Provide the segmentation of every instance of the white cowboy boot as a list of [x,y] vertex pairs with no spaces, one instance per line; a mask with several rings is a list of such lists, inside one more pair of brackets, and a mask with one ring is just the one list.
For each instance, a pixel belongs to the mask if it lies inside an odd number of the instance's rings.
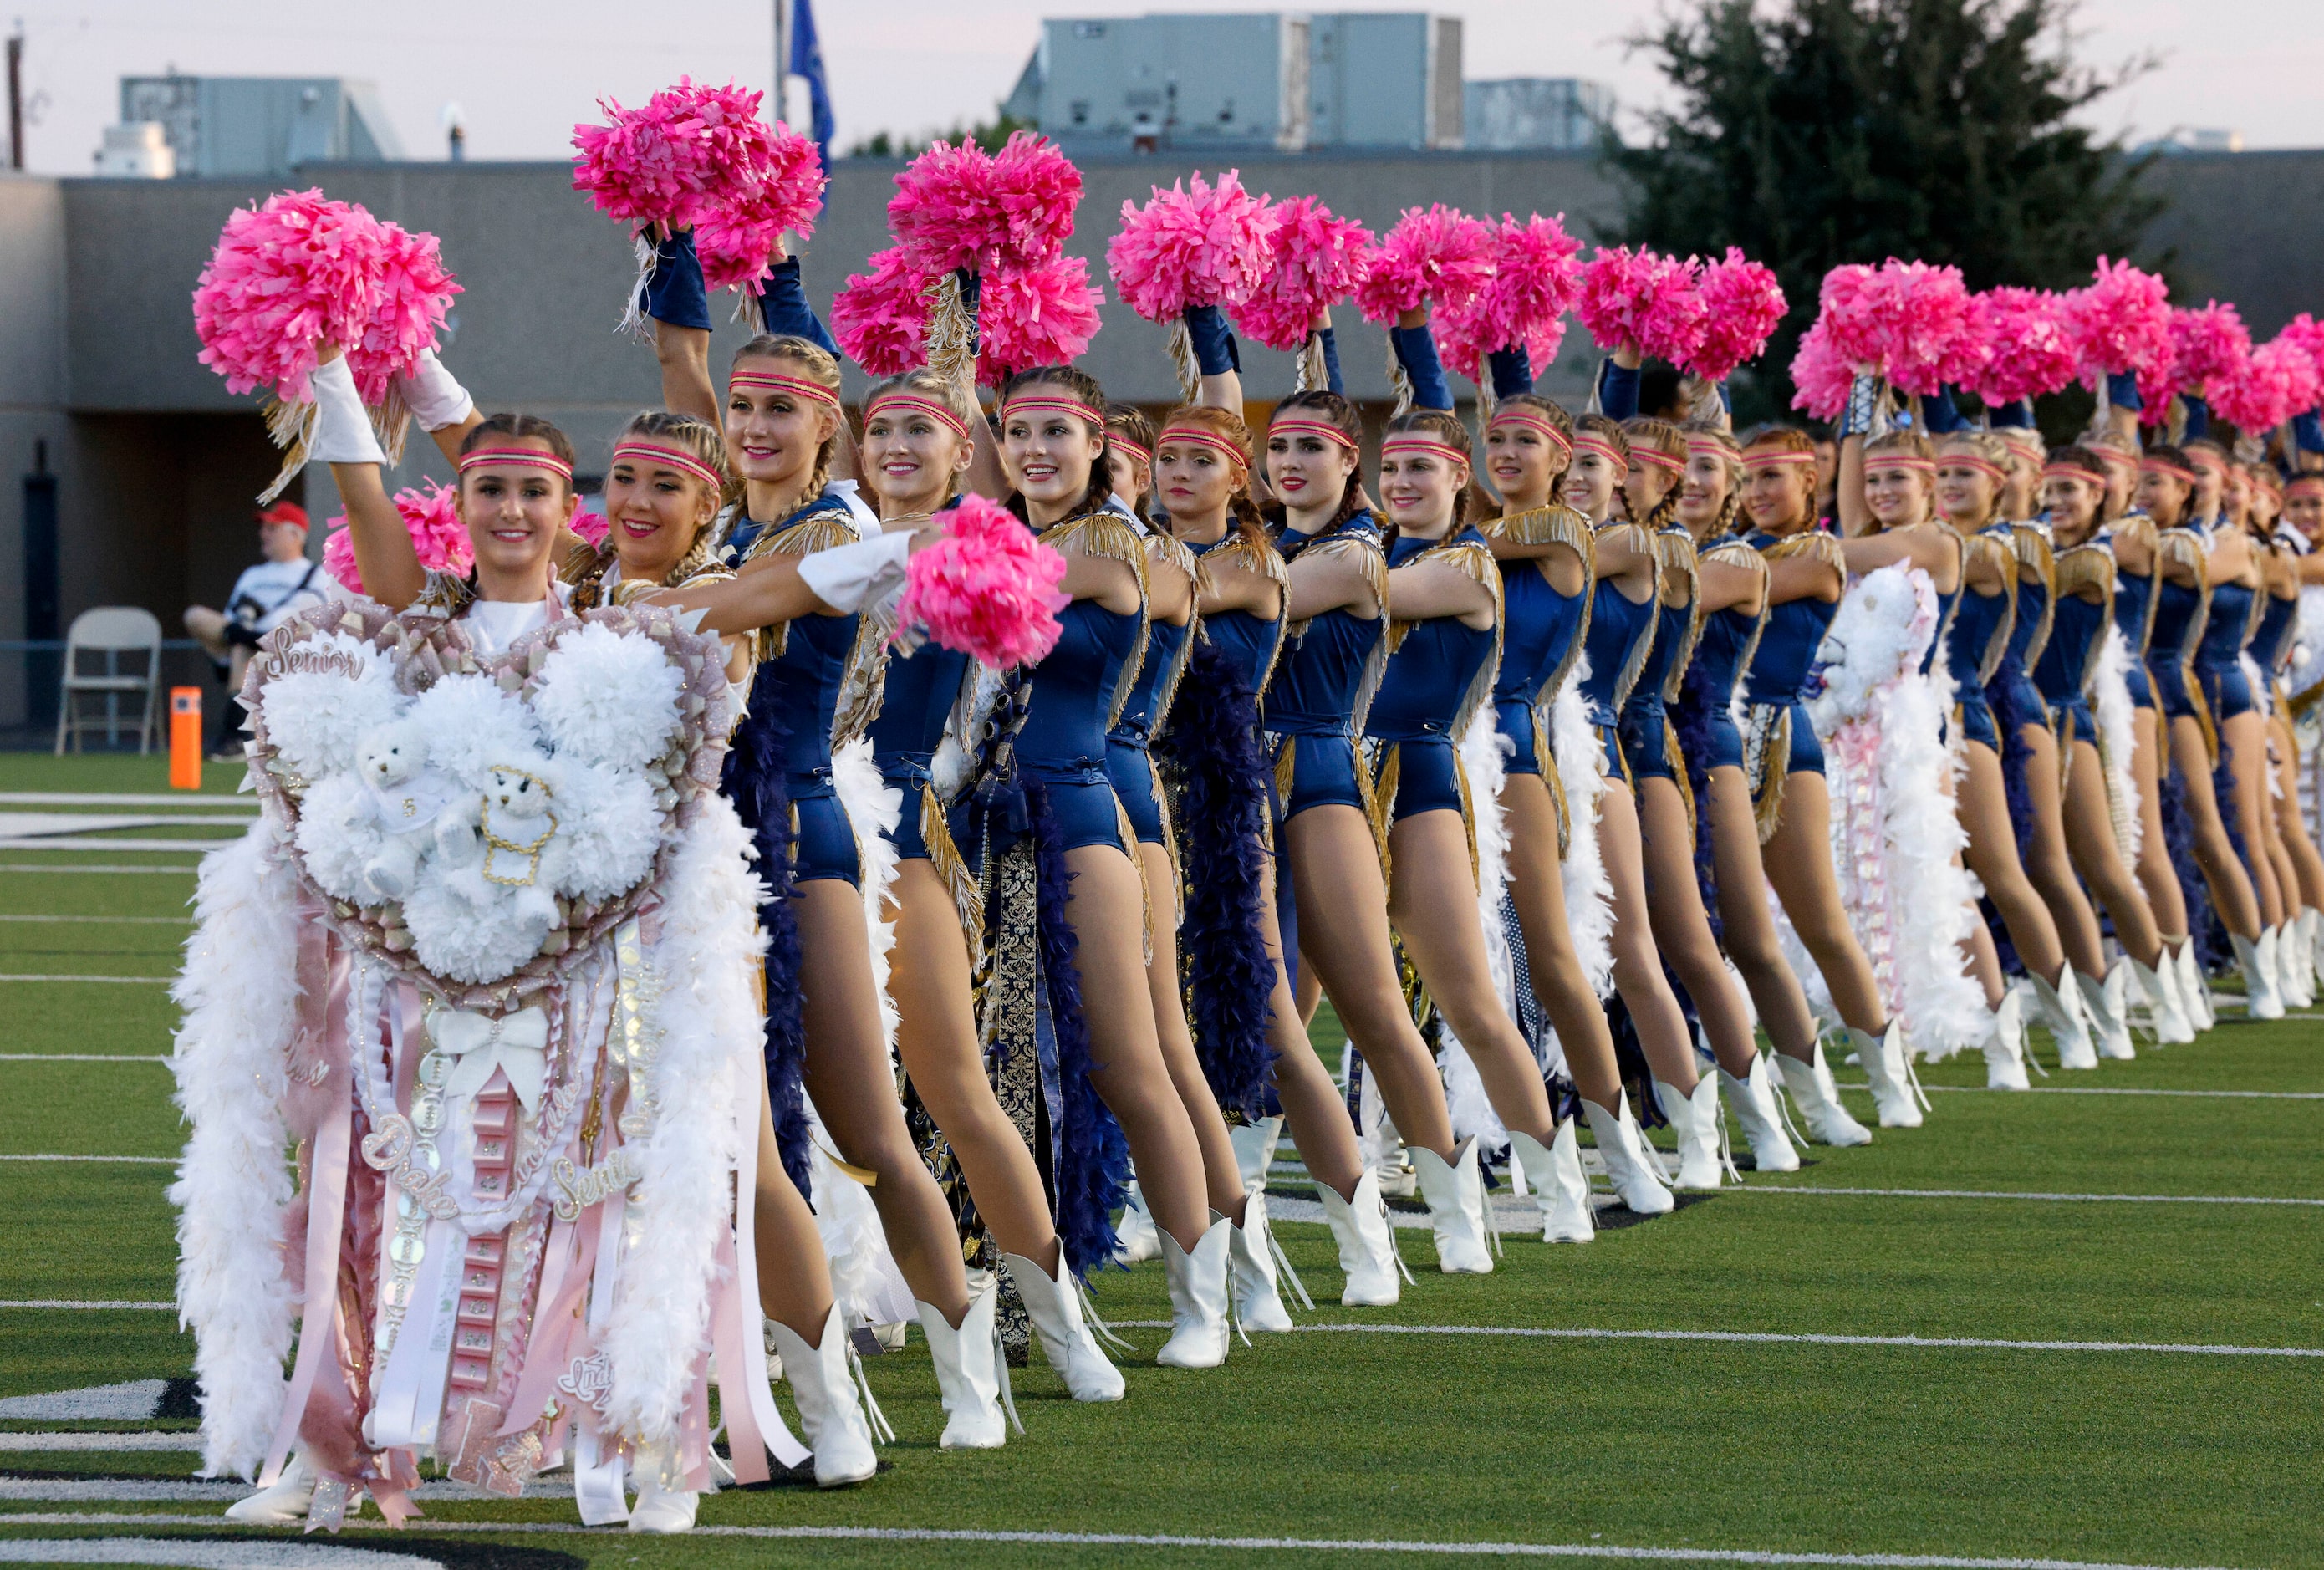
[[[1248,1191],[1243,1223],[1230,1225],[1230,1267],[1235,1322],[1245,1332],[1286,1333],[1296,1328],[1279,1292],[1277,1263],[1264,1192]],[[1222,1218],[1217,1211],[1211,1212],[1213,1221]]]
[[1982,1047],[1988,1071],[1987,1089],[2030,1090],[2027,1066],[2028,1057],[2024,1020],[2024,994],[2015,987],[2006,989],[2003,1002],[1991,1013],[1991,1031]]
[[2126,1018],[2120,1005],[2118,992],[2110,985],[2111,979],[2097,980],[2069,968],[2067,972],[2075,981],[2094,1048],[2099,1057],[2118,1061],[2134,1059],[2135,1055]]
[[1835,1148],[1858,1147],[1872,1142],[1873,1133],[1855,1120],[1840,1102],[1821,1039],[1814,1045],[1812,1063],[1778,1054],[1775,1058],[1777,1072],[1800,1114],[1810,1142]]
[[2257,944],[2231,933],[2231,941],[2246,986],[2246,1017],[2259,1020],[2277,1020],[2284,1017],[2284,1006],[2276,991],[2273,972],[2273,929],[2264,930]]
[[878,1464],[872,1432],[850,1370],[851,1342],[835,1302],[824,1323],[818,1345],[811,1345],[780,1321],[770,1321],[767,1333],[778,1344],[814,1464],[817,1485],[827,1489],[859,1482],[875,1475]]
[[1285,1120],[1278,1115],[1229,1128],[1243,1188],[1248,1192],[1264,1192]]
[[1159,1234],[1138,1183],[1134,1180],[1128,1186],[1124,1210],[1116,1229],[1119,1243],[1115,1258],[1119,1263],[1131,1265],[1160,1257]]
[[1512,1158],[1521,1167],[1543,1219],[1544,1242],[1589,1242],[1595,1237],[1594,1217],[1587,1176],[1581,1165],[1577,1135],[1572,1119],[1559,1125],[1549,1147],[1521,1132],[1511,1131]]
[[1000,1351],[996,1324],[999,1295],[996,1283],[987,1278],[980,1291],[972,1287],[970,1304],[958,1328],[950,1325],[940,1310],[922,1300],[918,1305],[919,1321],[929,1347],[947,1419],[938,1444],[941,1449],[995,1449],[1005,1445],[1011,1410],[1004,1413],[1005,1368]]
[[2185,1044],[2193,1040],[2196,1033],[2180,998],[2175,968],[2165,950],[2160,969],[2147,967],[2134,958],[2125,956],[2137,985],[2145,998],[2152,1029],[2158,1045]]
[[629,1513],[626,1529],[635,1534],[672,1535],[691,1531],[696,1523],[699,1495],[693,1491],[668,1486],[666,1473],[676,1471],[670,1449],[667,1445],[641,1445],[632,1461],[632,1473],[637,1482],[637,1498]]
[[1107,1402],[1120,1400],[1126,1390],[1123,1376],[1108,1359],[1086,1325],[1078,1294],[1067,1284],[1027,1257],[1006,1253],[1003,1260],[1051,1367],[1061,1376],[1075,1401]]
[[2096,1068],[2099,1061],[2079,1003],[2079,988],[2064,984],[2071,974],[2070,965],[2062,966],[2056,984],[2036,975],[2029,976],[2044,1022],[2051,1030],[2061,1068],[2076,1070]]
[[1702,1075],[1692,1094],[1683,1094],[1658,1078],[1653,1082],[1658,1104],[1676,1133],[1680,1168],[1673,1187],[1687,1190],[1715,1190],[1724,1183],[1723,1124],[1720,1111],[1717,1079],[1710,1075]]
[[1173,1333],[1156,1357],[1158,1365],[1191,1369],[1219,1367],[1226,1360],[1229,1344],[1229,1277],[1231,1224],[1222,1216],[1213,1221],[1192,1252],[1186,1251],[1167,1231],[1161,1233],[1162,1253],[1172,1306]]
[[2304,934],[2303,952],[2311,973],[2319,984],[2324,984],[2324,910],[2310,908],[2302,911],[2299,920]]
[[1888,1128],[1918,1128],[1923,1121],[1903,1042],[1901,1022],[1892,1018],[1881,1038],[1852,1028],[1846,1028],[1847,1039],[1867,1073],[1881,1127]]
[[2289,919],[2273,931],[2276,940],[2274,974],[2279,997],[2290,1007],[2306,1008],[2313,1005],[2315,998],[2310,965],[2301,953],[2301,937],[2296,919]]
[[1755,1169],[1764,1173],[1784,1173],[1800,1170],[1801,1159],[1784,1126],[1766,1066],[1766,1054],[1756,1054],[1748,1075],[1739,1078],[1720,1069],[1720,1078],[1755,1158]]
[[1419,1189],[1428,1208],[1441,1270],[1446,1273],[1489,1273],[1494,1270],[1476,1143],[1473,1137],[1456,1147],[1454,1162],[1448,1163],[1424,1147],[1410,1150]]
[[1342,1199],[1330,1185],[1318,1181],[1316,1187],[1338,1249],[1340,1264],[1345,1278],[1341,1301],[1343,1307],[1388,1307],[1399,1302],[1401,1261],[1395,1245],[1376,1171],[1367,1169],[1360,1178],[1350,1198]]
[[[244,1524],[279,1526],[305,1522],[318,1478],[300,1450],[292,1449],[276,1482],[230,1505],[224,1512],[225,1519]],[[360,1496],[349,1507],[350,1518],[360,1511]]]
[[1618,1197],[1634,1213],[1646,1215],[1667,1214],[1676,1205],[1659,1160],[1628,1107],[1626,1095],[1618,1089],[1616,1108],[1609,1110],[1584,1097],[1582,1104]]
[[2195,1030],[2200,1033],[2215,1028],[2218,1021],[2217,1009],[2193,938],[2182,939],[2173,960],[2177,968],[2181,1000]]

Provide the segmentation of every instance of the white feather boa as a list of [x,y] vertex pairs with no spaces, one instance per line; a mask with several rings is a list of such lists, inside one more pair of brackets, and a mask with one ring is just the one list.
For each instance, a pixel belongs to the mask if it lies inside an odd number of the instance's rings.
[[283,1214],[294,1199],[284,1114],[289,1053],[297,1030],[300,986],[290,958],[299,948],[300,925],[293,874],[273,822],[269,818],[201,861],[186,965],[171,991],[184,1015],[171,1060],[178,1104],[191,1128],[169,1197],[180,1213],[178,1298],[181,1326],[194,1331],[203,1420],[203,1475],[257,1475],[285,1398],[284,1366],[298,1305],[281,1253]]
[[1980,1043],[1990,1031],[1982,993],[1964,970],[1973,888],[1958,858],[1966,842],[1947,783],[1954,763],[1942,738],[1952,684],[1941,661],[1931,675],[1921,672],[1921,659],[1936,630],[1935,593],[1925,572],[1896,564],[1867,575],[1850,586],[1824,644],[1826,689],[1811,703],[1811,715],[1823,743],[1831,806],[1831,842],[1844,904],[1871,957],[1890,1010],[1903,1020],[1914,1048],[1934,1060]]
[[[1500,734],[1492,705],[1480,704],[1459,745],[1459,762],[1466,781],[1476,853],[1477,911],[1495,993],[1507,1008],[1514,998],[1515,967],[1499,912],[1507,894],[1508,836],[1499,795],[1506,778],[1505,760],[1514,748]],[[1455,1139],[1479,1138],[1483,1148],[1497,1150],[1508,1143],[1508,1132],[1492,1106],[1471,1058],[1447,1022],[1443,1032],[1443,1050],[1439,1063]]]
[[2135,767],[2135,711],[2126,685],[2130,657],[2126,636],[2109,622],[2100,650],[2091,695],[2091,710],[2104,743],[2107,791],[2112,807],[2115,838],[2126,865],[2135,867],[2143,836],[2143,807]]
[[1602,746],[1590,721],[1580,687],[1587,673],[1587,657],[1582,656],[1551,706],[1549,729],[1554,766],[1568,809],[1569,836],[1561,871],[1569,931],[1584,974],[1596,995],[1604,1000],[1612,993],[1612,888],[1603,860],[1600,833],[1600,800],[1604,788]]
[[657,1110],[651,1131],[633,1149],[641,1172],[616,1299],[602,1341],[613,1371],[608,1421],[622,1431],[652,1444],[673,1439],[701,1359],[707,1351],[719,1240],[731,1214],[732,1175],[743,1159],[734,1099],[736,1054],[756,1055],[761,1031],[751,977],[765,945],[748,913],[756,910],[764,891],[749,867],[750,840],[725,798],[706,795],[661,884],[659,935],[649,956],[658,984],[657,1014],[660,1038],[650,1079]]
[[833,767],[834,786],[857,840],[872,974],[879,999],[883,1036],[892,1057],[899,1019],[889,990],[895,924],[884,916],[898,874],[899,858],[893,838],[901,819],[902,792],[886,784],[876,764],[869,738],[858,737],[835,751]]

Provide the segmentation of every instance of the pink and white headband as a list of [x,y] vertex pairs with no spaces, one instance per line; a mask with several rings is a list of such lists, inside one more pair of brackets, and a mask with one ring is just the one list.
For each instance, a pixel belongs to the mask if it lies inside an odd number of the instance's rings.
[[903,391],[898,391],[879,395],[864,411],[866,424],[881,410],[896,408],[927,415],[966,443],[972,439],[968,425],[956,412],[937,401]]
[[1631,444],[1630,461],[1674,474],[1683,471],[1684,463],[1683,459],[1644,442]]
[[1755,468],[1784,466],[1813,466],[1819,461],[1813,452],[1788,448],[1746,452],[1743,460],[1748,468]]
[[2000,466],[1974,452],[1947,451],[1937,460],[1941,465],[1964,466],[1973,469],[1997,482],[2004,481],[2007,478],[2006,471]]
[[1625,455],[1607,437],[1597,433],[1585,431],[1578,434],[1574,439],[1574,449],[1577,455],[1587,453],[1596,455],[1618,472],[1627,472],[1628,463]]
[[730,389],[746,387],[768,389],[790,393],[835,411],[841,408],[838,395],[835,391],[811,380],[767,370],[736,368],[730,375]]
[[1240,446],[1220,433],[1198,426],[1178,425],[1165,429],[1157,440],[1157,451],[1163,446],[1176,443],[1201,447],[1217,453],[1246,470],[1249,466],[1249,457]]
[[1084,420],[1102,429],[1105,421],[1102,413],[1084,402],[1069,395],[1041,392],[1027,392],[1012,398],[1003,406],[1002,418],[1004,421],[1021,413],[1057,413]]
[[1278,434],[1289,437],[1304,435],[1317,438],[1355,451],[1359,444],[1336,426],[1326,421],[1308,420],[1293,416],[1277,419],[1270,424],[1268,431],[1270,439]]
[[1380,457],[1384,459],[1397,454],[1434,457],[1447,463],[1467,466],[1471,461],[1469,456],[1451,445],[1417,433],[1407,432],[1388,437],[1383,441]]
[[1573,450],[1572,441],[1540,411],[1530,405],[1503,405],[1496,411],[1488,429],[1509,426],[1519,426],[1535,430],[1570,457]]
[[516,466],[539,468],[553,473],[569,484],[573,474],[572,465],[544,448],[512,448],[493,447],[475,448],[462,454],[457,464],[458,471],[464,475],[473,469],[488,466]]
[[616,465],[629,458],[673,468],[697,479],[715,492],[724,488],[724,478],[716,470],[682,449],[642,440],[632,439],[620,442],[613,452],[613,460]]
[[2160,458],[2149,457],[2140,460],[2139,468],[2142,473],[2152,473],[2176,479],[2191,486],[2198,482],[2198,477],[2190,469],[2180,466]]

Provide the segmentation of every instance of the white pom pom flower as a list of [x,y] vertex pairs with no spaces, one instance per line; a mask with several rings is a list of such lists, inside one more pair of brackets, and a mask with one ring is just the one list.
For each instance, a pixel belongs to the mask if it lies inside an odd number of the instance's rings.
[[592,623],[560,638],[544,662],[530,697],[531,707],[558,756],[600,768],[638,771],[666,751],[681,720],[677,707],[684,676],[650,638],[619,634],[603,623]]
[[396,690],[391,660],[369,644],[340,633],[330,633],[298,644],[300,668],[272,679],[262,688],[262,716],[270,741],[292,771],[309,780],[351,766],[358,739],[376,726],[392,721],[409,700]]
[[502,690],[492,678],[478,674],[458,674],[445,678],[414,700],[411,714],[424,725],[431,764],[472,788],[481,788],[491,767],[496,762],[540,751],[538,729],[521,700]]

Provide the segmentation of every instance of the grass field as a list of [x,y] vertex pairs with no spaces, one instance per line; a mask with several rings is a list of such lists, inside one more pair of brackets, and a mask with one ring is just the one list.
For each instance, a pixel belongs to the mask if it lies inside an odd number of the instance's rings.
[[[941,1454],[935,1382],[921,1343],[869,1362],[870,1380],[899,1433],[882,1477],[855,1491],[740,1490],[705,1500],[697,1536],[667,1540],[578,1529],[567,1494],[503,1503],[438,1501],[404,1535],[350,1530],[337,1545],[450,1565],[1327,1565],[1409,1556],[1599,1556],[1712,1562],[2065,1562],[2163,1566],[2324,1565],[2319,1424],[2324,1390],[2324,1020],[2244,1025],[2232,1020],[2205,1039],[2015,1095],[1983,1092],[1981,1065],[1929,1069],[1929,1124],[1707,1197],[1575,1249],[1513,1235],[1492,1277],[1420,1276],[1395,1310],[1296,1312],[1301,1332],[1238,1346],[1224,1371],[1194,1374],[1133,1365],[1125,1405],[1076,1407],[1040,1362],[1015,1381],[1027,1433],[1000,1453]],[[135,982],[0,981],[0,1155],[147,1159],[0,1162],[8,1226],[0,1281],[0,1399],[189,1373],[192,1349],[165,1309],[23,1307],[26,1303],[166,1304],[174,1281],[168,1159],[180,1141],[164,1066],[173,1017],[163,986]],[[41,1447],[40,1430],[186,1430],[191,1420],[0,1420],[0,1560],[226,1564],[53,1542],[72,1538],[254,1538],[216,1525],[224,1492],[190,1483],[195,1455],[160,1448]],[[0,922],[0,974],[161,978],[171,973],[191,888],[190,854],[0,850],[0,915],[104,919]],[[160,790],[160,760],[0,758],[0,791]],[[1109,1318],[1167,1318],[1158,1265],[1099,1281]],[[1340,1279],[1322,1225],[1286,1224],[1283,1241],[1321,1304],[1335,1304]],[[1309,1192],[1286,1149],[1274,1191]],[[1431,1258],[1424,1232],[1400,1232],[1408,1259]],[[1126,1330],[1149,1361],[1161,1331]],[[25,870],[159,866],[161,873]]]

